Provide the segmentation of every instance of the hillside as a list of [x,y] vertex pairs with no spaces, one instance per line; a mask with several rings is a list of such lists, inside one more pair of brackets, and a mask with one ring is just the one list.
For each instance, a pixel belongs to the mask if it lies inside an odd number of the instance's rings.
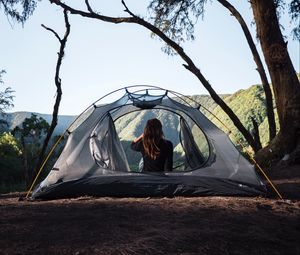
[[[224,98],[224,100],[233,111],[238,117],[246,128],[251,132],[253,131],[253,125],[251,119],[252,117],[256,121],[259,127],[261,141],[264,146],[268,142],[269,130],[268,132],[267,114],[265,104],[265,95],[263,89],[261,85],[254,85],[249,88],[245,90],[240,90],[235,93]],[[214,123],[226,132],[228,132],[228,128],[236,136],[234,140],[236,139],[240,140],[242,137],[237,130],[227,115],[223,111],[219,106],[214,108],[213,113],[225,124],[226,128],[218,121],[214,118],[211,118]],[[277,122],[278,125],[278,119]]]

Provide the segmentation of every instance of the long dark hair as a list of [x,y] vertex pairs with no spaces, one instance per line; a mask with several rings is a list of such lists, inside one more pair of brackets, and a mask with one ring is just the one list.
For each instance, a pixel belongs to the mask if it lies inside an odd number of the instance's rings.
[[149,119],[144,129],[143,144],[146,155],[147,155],[152,159],[156,159],[160,152],[159,144],[161,140],[164,137],[162,129],[162,125],[160,121],[158,119],[154,118],[155,119]]

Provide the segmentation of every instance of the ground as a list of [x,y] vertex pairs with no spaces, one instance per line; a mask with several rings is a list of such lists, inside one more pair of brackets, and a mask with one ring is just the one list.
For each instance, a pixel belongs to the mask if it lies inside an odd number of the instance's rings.
[[247,254],[259,255],[270,254],[300,254],[300,166],[295,166],[291,168],[284,168],[275,169],[271,175],[273,182],[285,199],[257,197],[251,198],[236,197],[158,198],[104,198],[82,197],[74,199],[65,199],[50,201],[18,201],[16,194],[8,194],[0,196],[0,254],[72,254],[76,255],[89,254],[176,254],[188,255],[197,254],[209,255],[220,254],[224,255]]

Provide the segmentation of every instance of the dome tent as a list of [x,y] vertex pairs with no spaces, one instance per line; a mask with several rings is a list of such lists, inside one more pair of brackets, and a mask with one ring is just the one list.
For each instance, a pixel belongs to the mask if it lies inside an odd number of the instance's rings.
[[[104,97],[92,104],[66,131],[67,141],[62,152],[46,178],[34,188],[32,199],[49,199],[75,197],[86,195],[95,196],[134,197],[169,196],[195,196],[218,195],[230,195],[247,196],[264,195],[266,191],[265,186],[256,173],[253,166],[242,156],[232,143],[226,134],[217,127],[200,111],[200,107],[186,97],[178,93],[151,86],[131,86],[109,93],[111,94],[122,91],[123,95],[116,101],[106,104],[100,104]],[[128,156],[129,150],[125,148],[124,142],[119,136],[120,131],[115,125],[122,119],[127,119],[129,114],[139,113],[144,112],[146,116],[154,116],[162,119],[164,129],[168,125],[168,121],[171,117],[178,125],[170,131],[163,129],[166,136],[175,130],[178,136],[172,140],[175,148],[179,148],[180,152],[173,164],[173,172],[140,172],[133,168],[131,160],[133,156]],[[164,116],[156,116],[163,112]],[[130,131],[126,127],[121,130]],[[142,125],[139,121],[137,125]]]

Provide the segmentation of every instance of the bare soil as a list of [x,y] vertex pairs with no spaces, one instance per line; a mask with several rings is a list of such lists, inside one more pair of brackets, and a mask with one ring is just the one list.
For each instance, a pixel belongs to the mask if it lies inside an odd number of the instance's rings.
[[0,254],[71,254],[75,255],[90,254],[176,254],[188,255],[197,254],[209,255],[220,254],[225,255],[246,254],[265,255],[300,254],[300,166],[295,166],[291,168],[282,168],[272,171],[271,177],[284,199],[273,198],[211,197],[186,198],[182,197],[170,198],[104,198],[82,197],[74,199],[65,199],[49,201],[18,201],[16,194],[8,194],[0,196]]

